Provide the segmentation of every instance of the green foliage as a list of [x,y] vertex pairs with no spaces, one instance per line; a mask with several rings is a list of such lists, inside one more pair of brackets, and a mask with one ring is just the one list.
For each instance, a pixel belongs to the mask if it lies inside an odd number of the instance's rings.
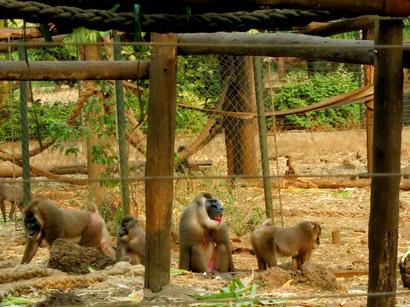
[[236,201],[233,196],[228,194],[229,195],[225,195],[223,203],[225,211],[224,214],[230,218],[225,220],[225,222],[228,228],[235,234],[240,237],[254,230],[256,226],[261,224],[263,222],[265,213],[263,208],[255,206],[248,206],[249,210],[243,210],[243,204],[236,204]]
[[[281,88],[276,97],[277,110],[281,110],[299,108],[319,102],[327,98],[352,91],[358,88],[358,85],[354,78],[354,74],[340,67],[336,72],[327,74],[317,74],[311,78],[307,79],[304,73],[299,72],[288,77],[290,83]],[[359,124],[360,120],[360,106],[356,104],[354,105],[349,105],[337,108],[331,108],[313,112],[309,112],[302,115],[294,115],[286,116],[286,121],[293,127],[302,129],[343,128],[347,128]]]
[[[36,129],[41,130],[42,138],[51,137],[63,140],[68,140],[75,136],[79,135],[83,131],[80,129],[67,127],[64,123],[67,116],[74,106],[73,104],[67,105],[57,103],[52,105],[44,105],[35,109],[31,107],[28,111],[29,130],[31,139],[36,137],[35,133]],[[20,123],[21,119],[18,101],[14,100],[8,111],[7,108],[1,116],[3,117],[0,123],[0,141],[12,141],[21,139]],[[36,116],[39,127],[36,127]]]
[[[177,84],[177,102],[192,106],[199,107],[213,108],[217,102],[218,96],[221,91],[221,83],[219,73],[219,65],[217,57],[201,56],[178,57]],[[177,131],[185,133],[197,133],[202,129],[208,117],[206,113],[179,108],[176,117]]]
[[29,305],[33,304],[33,300],[28,298],[18,297],[10,295],[9,295],[3,299],[1,305],[2,306],[14,306],[25,305]]
[[[233,306],[232,302],[228,305],[237,307],[244,306],[252,306],[261,304],[256,299],[256,293],[257,287],[254,283],[249,286],[247,288],[239,278],[233,278],[226,287],[220,289],[220,293],[200,296],[196,296],[197,299],[204,302],[208,301],[210,302],[205,304],[208,306],[223,306],[229,302],[237,300]],[[217,302],[219,300],[222,302]]]

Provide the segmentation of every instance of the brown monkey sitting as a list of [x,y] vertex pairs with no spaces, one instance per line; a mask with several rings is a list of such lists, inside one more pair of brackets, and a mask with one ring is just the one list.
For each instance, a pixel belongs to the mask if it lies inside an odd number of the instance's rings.
[[292,270],[301,269],[302,264],[311,258],[312,250],[319,246],[320,242],[321,227],[318,223],[309,221],[303,221],[292,227],[287,228],[275,227],[270,219],[268,219],[260,226],[255,229],[251,235],[251,241],[258,263],[258,268],[264,270],[268,268],[268,267],[277,266],[276,254],[283,256],[292,256]]
[[201,193],[195,198],[193,202],[186,207],[182,215],[179,228],[179,235],[180,257],[179,268],[196,272],[209,272],[214,271],[223,272],[234,271],[234,267],[232,257],[232,249],[229,234],[226,226],[222,220],[223,212],[223,208],[218,200],[208,193]]
[[121,222],[117,235],[116,261],[126,261],[132,264],[144,264],[145,259],[145,233],[140,226],[137,219],[132,216],[126,216]]
[[5,201],[11,202],[11,206],[9,214],[9,220],[11,220],[14,214],[16,206],[18,206],[19,210],[22,211],[23,195],[23,191],[21,188],[0,183],[0,206],[4,222],[6,222],[6,214]]
[[59,208],[50,201],[35,199],[30,203],[28,207],[23,209],[23,218],[26,235],[26,244],[24,254],[21,263],[29,263],[36,253],[44,238],[50,247],[57,238],[69,240],[82,246],[99,248],[105,254],[115,260],[115,251],[112,246],[111,239],[103,219],[99,214],[95,206],[91,211],[81,210],[71,210]]

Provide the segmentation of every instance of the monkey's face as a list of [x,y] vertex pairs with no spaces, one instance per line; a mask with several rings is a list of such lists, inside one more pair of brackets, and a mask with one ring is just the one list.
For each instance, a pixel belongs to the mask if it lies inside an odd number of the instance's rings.
[[123,240],[124,242],[129,241],[131,233],[130,232],[135,225],[137,224],[137,220],[132,217],[128,217],[125,217],[122,221],[118,231],[118,236],[122,242]]
[[33,240],[37,241],[41,239],[42,233],[42,227],[38,220],[36,218],[35,214],[31,211],[26,211],[24,215],[24,224],[26,231],[27,235]]
[[209,217],[217,223],[220,224],[222,221],[223,214],[223,210],[224,210],[222,206],[218,200],[213,198],[210,198],[206,200],[206,209]]

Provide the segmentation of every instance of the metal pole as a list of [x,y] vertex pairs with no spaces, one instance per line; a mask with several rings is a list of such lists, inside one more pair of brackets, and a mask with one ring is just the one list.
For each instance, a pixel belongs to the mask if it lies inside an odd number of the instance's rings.
[[[28,81],[19,81],[20,101],[21,128],[22,146],[22,157],[23,179],[23,203],[24,207],[28,206],[28,205],[31,200],[30,177],[29,154],[29,138],[28,115],[28,99],[27,95],[28,85]],[[18,51],[20,61],[26,61],[27,59],[26,50],[24,46],[19,46]]]
[[[126,123],[125,118],[124,95],[123,88],[123,84],[122,80],[115,80],[115,93],[116,103],[118,143],[119,149],[120,171],[121,182],[122,204],[123,216],[128,215],[130,212],[129,184],[128,177],[128,168],[127,164],[128,160],[127,153],[127,145],[125,127]],[[116,43],[120,42],[120,36],[116,33],[113,38],[114,42],[114,59],[116,61],[121,60],[121,48],[119,44],[115,44]]]
[[254,57],[253,60],[255,79],[256,98],[258,123],[259,129],[259,134],[261,157],[263,176],[263,183],[265,200],[266,216],[267,218],[271,218],[273,221],[273,214],[272,195],[270,178],[269,165],[267,142],[265,115],[264,117],[265,112],[263,90],[263,84],[261,68],[261,62],[260,57]]

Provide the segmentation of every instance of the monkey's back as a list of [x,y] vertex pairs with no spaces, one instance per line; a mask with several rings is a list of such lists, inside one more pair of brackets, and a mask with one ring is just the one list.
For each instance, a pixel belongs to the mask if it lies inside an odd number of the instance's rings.
[[13,186],[7,185],[0,183],[0,197],[2,196],[5,200],[13,202],[19,202],[21,203],[23,199],[23,191],[21,188]]

